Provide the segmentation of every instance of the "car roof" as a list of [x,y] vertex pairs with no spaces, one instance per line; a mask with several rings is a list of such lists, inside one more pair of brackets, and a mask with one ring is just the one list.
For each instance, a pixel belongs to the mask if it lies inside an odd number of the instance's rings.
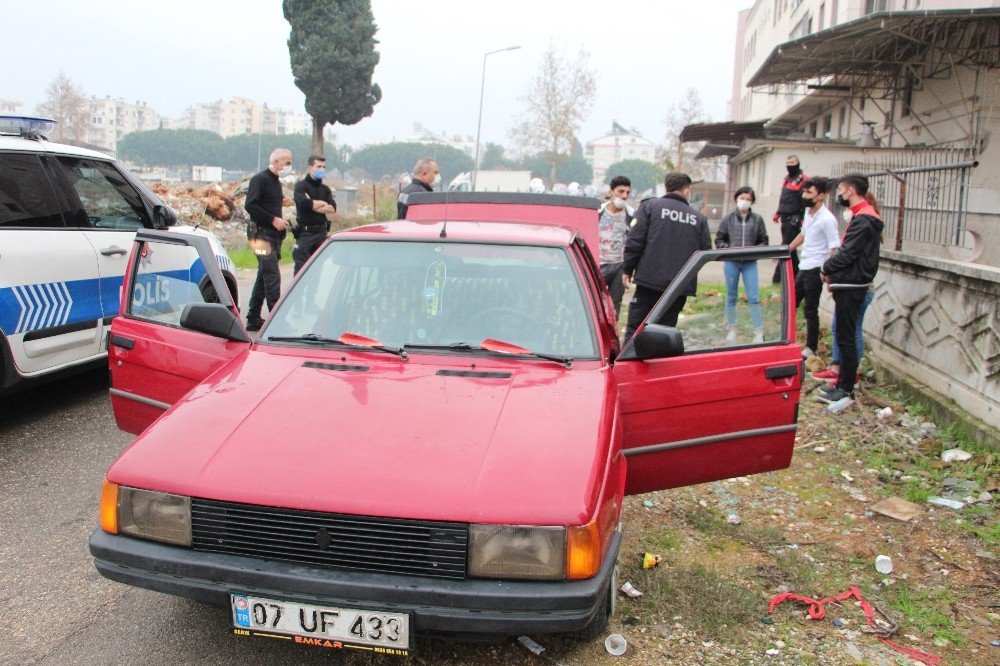
[[[512,221],[508,222],[458,221],[420,221],[403,220],[366,225],[339,232],[335,236],[343,240],[375,240],[386,241],[407,240],[437,242],[460,242],[554,246],[569,246],[576,235],[574,231],[564,227]],[[446,235],[443,239],[441,233],[444,226]]]
[[82,157],[111,161],[115,159],[105,153],[80,147],[40,140],[30,139],[15,135],[5,134],[0,134],[0,151],[46,153]]

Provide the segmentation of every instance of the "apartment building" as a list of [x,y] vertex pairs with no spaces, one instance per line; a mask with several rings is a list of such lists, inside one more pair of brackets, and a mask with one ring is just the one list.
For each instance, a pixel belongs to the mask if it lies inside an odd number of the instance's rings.
[[171,128],[180,129],[195,129],[212,131],[224,137],[245,134],[307,134],[312,132],[311,118],[305,114],[300,114],[284,109],[273,109],[264,104],[257,104],[254,100],[243,97],[234,97],[227,101],[217,100],[215,102],[198,104],[187,108],[181,118],[170,123]]
[[607,185],[609,178],[607,171],[610,166],[619,161],[635,159],[651,163],[655,161],[656,147],[654,143],[640,135],[635,129],[627,129],[613,120],[610,133],[587,142],[584,148],[584,158],[591,164],[593,171],[593,178],[591,184],[597,187]]
[[160,115],[144,101],[128,102],[120,98],[113,98],[109,95],[102,98],[93,95],[87,103],[90,116],[90,124],[87,131],[85,141],[113,152],[117,151],[117,143],[122,137],[131,132],[157,129],[160,125],[161,119]]

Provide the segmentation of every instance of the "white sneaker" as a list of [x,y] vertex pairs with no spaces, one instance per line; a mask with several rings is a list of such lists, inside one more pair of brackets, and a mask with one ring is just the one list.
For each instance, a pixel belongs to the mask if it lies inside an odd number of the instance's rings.
[[815,355],[814,351],[808,347],[804,347],[802,351],[802,357],[806,359],[811,357]]
[[764,336],[763,329],[758,329],[752,340],[752,344],[759,344],[764,342]]
[[735,328],[730,328],[726,337],[726,342],[733,343],[737,341],[737,332]]

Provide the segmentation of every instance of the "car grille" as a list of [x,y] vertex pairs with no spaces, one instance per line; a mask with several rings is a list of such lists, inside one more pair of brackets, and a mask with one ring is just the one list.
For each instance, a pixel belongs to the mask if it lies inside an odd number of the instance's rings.
[[194,550],[223,553],[307,564],[326,568],[462,579],[466,572],[468,529],[465,524],[370,517],[313,512],[220,502],[194,498],[191,505]]

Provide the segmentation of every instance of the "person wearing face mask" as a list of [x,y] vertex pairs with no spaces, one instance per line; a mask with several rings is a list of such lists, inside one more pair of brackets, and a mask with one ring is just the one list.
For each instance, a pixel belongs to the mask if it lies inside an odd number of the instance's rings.
[[813,177],[803,182],[802,199],[806,208],[802,230],[788,246],[792,250],[802,247],[799,270],[795,283],[796,307],[804,302],[804,313],[807,325],[806,345],[802,355],[806,358],[813,356],[818,345],[819,329],[819,318],[818,309],[823,286],[820,276],[821,267],[832,251],[840,246],[839,230],[835,217],[824,204],[828,190],[828,182],[825,178]]
[[292,155],[288,149],[278,148],[271,153],[268,168],[252,177],[249,183],[244,207],[249,215],[248,237],[258,262],[258,271],[249,302],[247,316],[247,331],[259,330],[263,324],[262,309],[266,297],[269,312],[274,308],[280,296],[280,274],[279,269],[280,249],[290,223],[281,217],[284,196],[280,179],[291,174]]
[[405,219],[406,215],[408,198],[410,194],[421,192],[431,192],[435,187],[440,187],[441,179],[437,162],[431,158],[420,158],[413,169],[411,182],[401,189],[397,202],[397,219]]
[[624,176],[615,176],[610,183],[610,199],[602,205],[599,211],[599,238],[600,242],[599,261],[601,273],[612,297],[616,315],[620,312],[620,307],[625,289],[622,279],[624,245],[635,214],[635,210],[626,203],[631,191],[631,180]]
[[[805,207],[802,201],[802,184],[807,178],[806,174],[802,171],[799,159],[794,155],[790,155],[786,160],[786,166],[787,174],[782,183],[779,199],[778,211],[773,216],[773,221],[780,224],[782,244],[787,245],[797,236],[801,228]],[[799,268],[798,252],[791,252],[793,274],[797,276]],[[772,278],[772,284],[780,283],[782,271],[779,263]]]
[[[750,210],[755,200],[755,194],[752,188],[745,186],[738,189],[734,194],[737,210],[731,212],[720,222],[716,237],[716,249],[751,247],[769,245],[769,240],[763,218]],[[726,303],[726,317],[728,329],[726,341],[732,343],[737,342],[736,309],[740,276],[742,276],[755,333],[751,343],[758,344],[764,342],[761,308],[759,298],[759,283],[757,261],[724,261],[724,268],[727,294]]]
[[296,239],[292,254],[294,262],[294,275],[298,273],[302,266],[325,240],[330,228],[330,222],[326,215],[336,213],[336,203],[331,189],[322,182],[326,172],[326,161],[322,155],[313,155],[309,157],[307,175],[295,185],[294,196],[298,224],[291,230]]
[[884,224],[879,214],[867,199],[869,184],[867,177],[860,174],[849,174],[841,178],[837,186],[838,203],[852,211],[852,218],[843,236],[841,246],[822,266],[821,276],[833,295],[837,325],[836,337],[841,356],[841,366],[837,383],[832,387],[822,387],[818,393],[818,399],[826,403],[848,405],[853,401],[859,357],[855,337],[864,301],[878,269],[880,251],[879,247]]

